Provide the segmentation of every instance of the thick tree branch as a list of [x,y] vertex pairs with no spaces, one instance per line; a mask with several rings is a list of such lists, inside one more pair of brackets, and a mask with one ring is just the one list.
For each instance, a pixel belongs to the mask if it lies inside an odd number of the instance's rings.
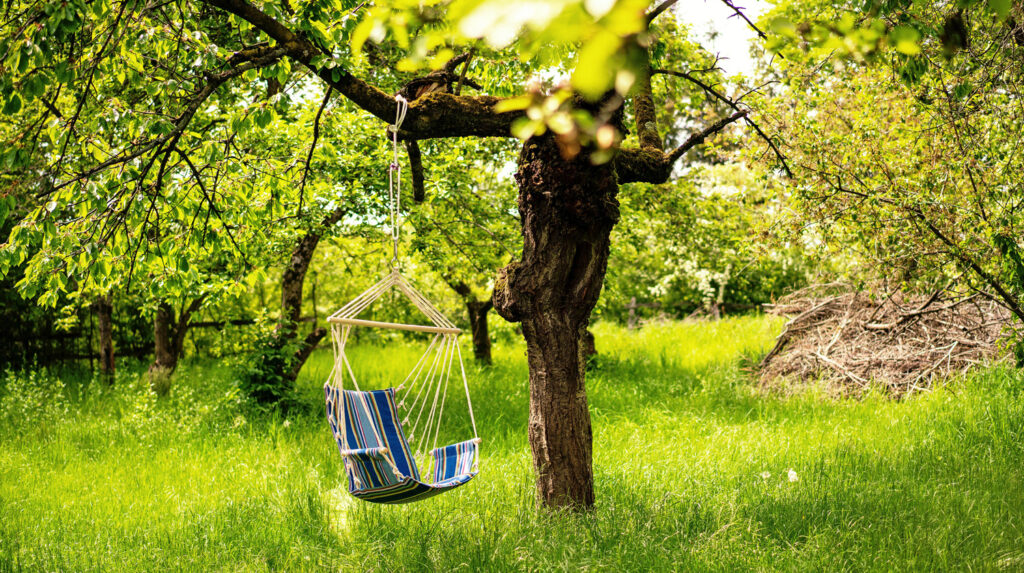
[[409,160],[413,191],[413,200],[417,203],[422,203],[425,198],[425,181],[421,150],[416,140],[410,140],[406,142],[406,146]]
[[664,12],[673,6],[678,0],[666,0],[657,6],[647,13],[646,18],[648,25],[655,19]]
[[[522,115],[522,111],[498,113],[493,110],[500,98],[489,96],[457,96],[452,94],[432,93],[411,102],[400,136],[405,139],[478,136],[485,137],[511,137],[511,125],[513,120]],[[341,68],[327,68],[314,63],[314,57],[325,54],[316,46],[281,23],[244,0],[201,0],[207,4],[240,17],[265,33],[287,51],[288,56],[303,64],[326,83],[364,110],[389,124],[394,120],[395,101],[392,96]]]
[[669,153],[649,148],[632,149],[628,148],[620,149],[614,161],[619,184],[638,182],[645,182],[658,184],[666,182],[671,174],[675,161],[689,150],[702,143],[709,137],[719,132],[729,125],[745,117],[748,111],[742,110],[717,121],[699,132],[692,135],[680,146]]
[[644,49],[643,54],[643,64],[642,69],[638,70],[637,83],[632,99],[637,135],[641,149],[663,150],[663,143],[658,128],[656,111],[654,106],[648,50]]

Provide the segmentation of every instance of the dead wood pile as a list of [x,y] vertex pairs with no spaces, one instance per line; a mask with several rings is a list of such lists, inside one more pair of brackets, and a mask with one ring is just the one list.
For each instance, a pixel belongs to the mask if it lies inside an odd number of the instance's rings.
[[876,298],[843,284],[813,285],[766,306],[766,312],[790,318],[775,345],[759,365],[762,382],[770,385],[782,379],[818,379],[840,383],[840,388],[855,390],[866,388],[871,383],[880,384],[896,395],[928,388],[935,379],[966,370],[999,354],[999,340],[1011,316],[1004,308],[978,295],[958,297],[940,290],[930,296],[914,296],[901,293]]

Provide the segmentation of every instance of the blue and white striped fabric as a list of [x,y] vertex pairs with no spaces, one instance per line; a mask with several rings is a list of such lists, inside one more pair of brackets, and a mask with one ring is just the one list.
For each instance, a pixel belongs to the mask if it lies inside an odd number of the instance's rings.
[[428,498],[466,483],[476,476],[477,440],[471,440],[436,449],[430,452],[434,462],[433,483],[423,482],[401,427],[395,401],[395,388],[372,391],[341,391],[327,383],[325,390],[327,417],[340,450],[345,459],[350,493],[357,498],[378,503],[405,503]]

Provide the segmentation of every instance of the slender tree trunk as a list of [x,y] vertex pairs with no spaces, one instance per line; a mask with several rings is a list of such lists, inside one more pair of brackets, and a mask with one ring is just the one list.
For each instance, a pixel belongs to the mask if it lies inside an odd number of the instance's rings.
[[111,294],[97,297],[95,304],[97,318],[99,339],[100,370],[108,384],[112,384],[116,367],[113,343],[112,324],[112,305]]
[[170,304],[163,302],[158,307],[154,320],[154,361],[150,367],[150,371],[161,369],[171,372],[176,368],[178,357],[175,351],[174,334],[176,328],[174,311]]
[[491,300],[482,301],[468,300],[466,303],[471,327],[473,346],[475,359],[480,363],[484,365],[491,365],[492,361],[491,348],[491,341],[489,337],[488,324],[488,314],[493,305]]
[[530,376],[530,404],[529,437],[537,478],[537,497],[544,506],[586,508],[594,504],[591,425],[585,387],[585,361],[580,348],[606,272],[610,232],[618,217],[616,174],[609,164],[594,166],[585,152],[570,160],[563,159],[557,142],[550,134],[528,140],[520,154],[517,178],[524,245],[522,260],[512,263],[500,271],[494,294],[495,309],[506,319],[521,322],[527,348]]
[[148,371],[150,386],[158,395],[164,395],[169,391],[171,382],[170,378],[176,368],[183,350],[184,342],[191,320],[191,315],[197,311],[205,297],[201,296],[183,307],[176,317],[174,309],[169,303],[161,302],[157,310],[154,320],[154,360]]
[[[281,278],[282,301],[281,320],[278,326],[278,342],[282,344],[298,336],[298,322],[301,317],[302,298],[305,278],[316,250],[323,235],[323,230],[337,223],[345,213],[345,209],[339,208],[327,215],[321,223],[320,228],[310,230],[297,242]],[[314,329],[305,337],[291,360],[287,371],[283,373],[284,377],[291,382],[295,381],[305,362],[315,349],[320,341],[327,333],[327,329],[314,326]]]
[[171,383],[171,376],[177,364],[177,356],[174,350],[173,333],[175,328],[173,308],[168,303],[162,302],[158,307],[154,320],[154,360],[148,370],[147,375],[151,390],[159,396],[164,396],[169,392]]
[[470,322],[475,360],[484,365],[491,365],[492,361],[491,352],[491,342],[489,336],[487,317],[488,312],[493,308],[493,301],[489,299],[484,301],[477,300],[470,286],[463,282],[456,282],[448,281],[449,285],[462,297],[466,305],[468,317]]

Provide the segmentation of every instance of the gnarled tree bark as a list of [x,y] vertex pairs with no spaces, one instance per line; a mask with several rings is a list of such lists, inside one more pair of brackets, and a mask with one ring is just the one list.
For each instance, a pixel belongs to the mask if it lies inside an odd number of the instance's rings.
[[530,386],[529,436],[537,478],[537,497],[545,506],[585,508],[594,504],[591,426],[585,386],[585,362],[581,344],[605,277],[611,230],[619,218],[616,173],[610,164],[594,166],[585,152],[570,160],[563,159],[555,138],[547,135],[532,138],[524,145],[518,163],[519,206],[524,244],[522,259],[501,269],[493,296],[496,311],[507,320],[521,322],[528,355]]

